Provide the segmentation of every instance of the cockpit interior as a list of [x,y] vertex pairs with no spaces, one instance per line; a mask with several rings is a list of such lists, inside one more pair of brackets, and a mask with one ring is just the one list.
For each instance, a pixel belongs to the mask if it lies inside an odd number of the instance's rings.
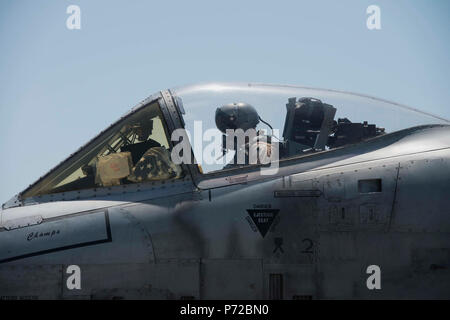
[[[401,105],[366,96],[334,91],[299,87],[243,84],[207,84],[176,88],[169,91],[175,111],[169,112],[159,93],[146,104],[140,105],[101,133],[20,194],[23,198],[83,190],[180,179],[189,174],[187,168],[194,168],[203,176],[220,171],[261,164],[249,161],[248,154],[253,145],[256,149],[256,155],[270,156],[273,145],[277,145],[280,161],[318,152],[324,152],[358,143],[402,129],[423,124],[448,123],[447,120]],[[176,142],[170,138],[175,129],[182,129],[187,132],[194,163],[178,164],[172,160],[172,152]],[[229,129],[255,130],[255,136],[246,137],[242,145],[236,142],[230,145],[226,140]],[[220,139],[219,155],[216,148],[204,148],[214,136]],[[244,163],[237,164],[236,154],[239,148],[245,149],[246,158]],[[211,150],[214,161],[208,160]],[[172,117],[176,112],[178,117]]]

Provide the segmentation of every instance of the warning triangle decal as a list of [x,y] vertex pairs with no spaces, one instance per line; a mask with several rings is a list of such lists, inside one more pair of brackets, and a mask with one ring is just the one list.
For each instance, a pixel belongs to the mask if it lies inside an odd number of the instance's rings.
[[247,209],[247,211],[249,215],[258,229],[260,233],[264,238],[266,235],[279,211],[279,209]]

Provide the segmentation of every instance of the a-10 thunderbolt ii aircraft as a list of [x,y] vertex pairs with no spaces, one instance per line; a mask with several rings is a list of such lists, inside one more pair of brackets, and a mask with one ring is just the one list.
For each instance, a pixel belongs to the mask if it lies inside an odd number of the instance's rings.
[[[162,91],[149,97],[38,180],[2,206],[0,231],[0,297],[4,299],[358,299],[450,298],[450,121],[406,106],[371,97],[344,92],[291,86],[210,83]],[[237,134],[228,140],[232,132],[245,132],[242,140]],[[256,150],[257,159],[251,159],[251,150]]]

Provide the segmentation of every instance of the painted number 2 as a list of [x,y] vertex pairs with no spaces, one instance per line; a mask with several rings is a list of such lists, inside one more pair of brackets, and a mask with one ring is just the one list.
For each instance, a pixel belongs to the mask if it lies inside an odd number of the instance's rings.
[[306,238],[301,241],[305,244],[305,249],[301,252],[304,253],[309,253],[307,254],[313,253],[313,248],[314,244],[312,240],[308,238]]

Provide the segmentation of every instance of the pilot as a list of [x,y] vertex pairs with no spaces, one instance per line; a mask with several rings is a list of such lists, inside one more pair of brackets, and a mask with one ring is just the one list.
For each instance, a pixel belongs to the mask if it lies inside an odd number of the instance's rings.
[[234,147],[235,153],[233,161],[225,166],[226,169],[238,165],[243,165],[238,163],[238,151],[245,151],[245,165],[256,163],[250,163],[250,154],[256,155],[257,164],[262,163],[268,163],[271,153],[271,148],[270,137],[266,136],[262,130],[256,131],[256,128],[261,119],[254,107],[247,103],[239,102],[224,105],[216,109],[215,120],[217,128],[224,134],[223,151],[225,155],[227,148],[225,140],[227,136],[227,129],[238,130],[236,129],[241,129],[245,132],[250,129],[255,131],[255,137],[249,141],[249,136],[246,136],[244,145],[239,146],[235,145]]

